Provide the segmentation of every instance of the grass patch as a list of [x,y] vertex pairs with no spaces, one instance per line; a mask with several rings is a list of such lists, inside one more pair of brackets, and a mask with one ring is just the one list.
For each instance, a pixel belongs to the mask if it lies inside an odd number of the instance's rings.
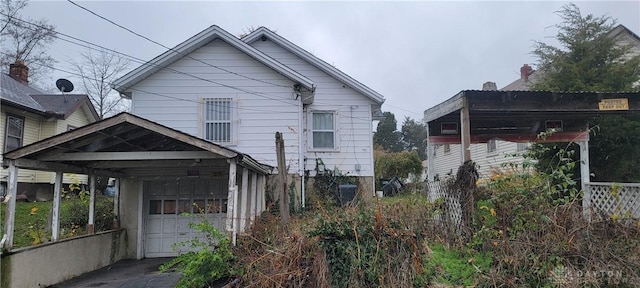
[[[25,247],[41,243],[50,238],[50,233],[44,233],[47,226],[47,221],[52,205],[52,201],[46,202],[16,202],[14,241],[13,248]],[[62,239],[86,234],[86,228],[88,213],[88,206],[90,205],[77,197],[71,197],[68,199],[63,199],[61,203],[60,234]],[[113,215],[102,211],[113,207],[113,198],[97,195],[96,200],[96,211],[95,220],[97,225],[103,222],[111,221]],[[0,222],[0,234],[4,235],[4,227],[6,216],[6,204],[0,204],[1,221]],[[108,229],[107,224],[103,224],[104,227],[96,227],[96,231],[103,231]],[[81,221],[68,221],[71,219],[75,220],[81,218]],[[77,209],[80,205],[84,209]],[[104,207],[102,210],[98,207]]]
[[441,284],[469,286],[477,284],[477,278],[488,271],[492,262],[492,258],[490,253],[484,253],[480,252],[470,253],[454,249],[449,249],[441,244],[437,244],[431,247],[432,250],[426,261],[425,267],[428,271],[427,275],[435,275],[433,281]]

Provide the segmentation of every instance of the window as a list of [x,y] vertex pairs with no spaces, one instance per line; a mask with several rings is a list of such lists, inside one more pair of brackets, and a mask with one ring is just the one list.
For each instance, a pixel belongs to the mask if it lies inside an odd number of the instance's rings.
[[7,152],[14,150],[20,147],[22,147],[23,143],[24,125],[25,120],[21,117],[11,115],[7,115],[6,127],[5,132],[5,144],[4,151]]
[[210,141],[220,143],[232,143],[232,98],[209,98],[204,100],[204,138]]
[[334,112],[312,112],[312,120],[313,148],[318,149],[335,149],[335,133]]
[[451,149],[450,144],[444,144],[444,153],[450,153],[451,151]]
[[529,143],[517,143],[517,146],[516,151],[518,152],[522,152],[527,151],[529,147]]
[[487,142],[487,154],[489,155],[493,155],[497,154],[497,141],[494,139],[492,139]]

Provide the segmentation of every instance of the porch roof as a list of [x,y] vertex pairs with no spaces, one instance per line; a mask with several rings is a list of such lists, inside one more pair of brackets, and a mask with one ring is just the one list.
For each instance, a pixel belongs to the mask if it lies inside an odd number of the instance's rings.
[[235,161],[239,164],[262,174],[269,174],[272,167],[260,163],[249,156],[239,152],[125,112],[117,115],[43,140],[6,153],[3,159],[3,166],[7,167],[12,160],[17,168],[87,174],[92,173],[115,177],[150,177],[161,174],[171,174],[189,176],[187,170],[207,169],[212,171],[228,169],[228,161]]

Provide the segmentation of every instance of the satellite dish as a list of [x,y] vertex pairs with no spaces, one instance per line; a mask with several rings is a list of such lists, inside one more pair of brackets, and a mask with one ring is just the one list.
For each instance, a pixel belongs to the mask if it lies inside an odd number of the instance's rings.
[[62,93],[69,92],[73,91],[74,87],[72,83],[68,80],[63,78],[56,80],[56,85],[57,87]]

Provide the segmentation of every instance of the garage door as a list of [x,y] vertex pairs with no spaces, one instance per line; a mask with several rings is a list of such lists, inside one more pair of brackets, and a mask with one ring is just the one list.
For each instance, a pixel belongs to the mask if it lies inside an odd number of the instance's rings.
[[[202,237],[202,234],[196,232],[189,228],[189,223],[196,221],[201,221],[205,219],[222,231],[225,227],[228,189],[227,179],[184,179],[176,181],[153,181],[145,182],[145,198],[146,203],[145,240],[145,258],[177,256],[180,247],[174,247],[174,243],[185,241],[189,241],[195,237]],[[183,247],[181,251],[187,249]]]

